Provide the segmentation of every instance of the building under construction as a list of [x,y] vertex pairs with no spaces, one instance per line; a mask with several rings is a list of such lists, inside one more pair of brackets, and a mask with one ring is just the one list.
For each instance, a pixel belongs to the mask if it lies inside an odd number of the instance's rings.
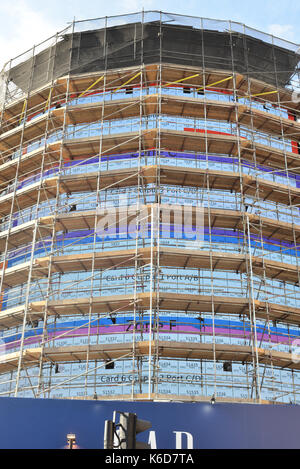
[[298,65],[300,58],[299,46],[236,23],[150,11],[129,15],[74,22],[67,29],[6,64],[1,73],[0,94],[0,234],[1,268],[0,337],[0,396],[194,401],[207,400],[266,403],[300,403],[300,357],[297,352],[300,341],[300,249],[298,245],[300,237],[300,109]]

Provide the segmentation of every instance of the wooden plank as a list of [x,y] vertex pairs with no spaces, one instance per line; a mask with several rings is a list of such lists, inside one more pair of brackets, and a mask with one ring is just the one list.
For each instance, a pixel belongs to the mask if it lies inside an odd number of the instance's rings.
[[253,108],[243,104],[199,98],[191,98],[182,96],[153,94],[140,97],[119,99],[101,102],[72,105],[65,108],[53,109],[48,113],[29,121],[24,126],[19,126],[0,134],[0,150],[5,150],[19,146],[21,137],[23,146],[44,135],[46,128],[51,133],[63,128],[64,120],[64,113],[66,113],[66,125],[86,124],[100,121],[102,117],[105,120],[127,119],[140,116],[141,109],[144,117],[160,113],[165,115],[230,122],[238,122],[243,125],[279,137],[285,136],[296,140],[300,140],[300,123],[286,118],[280,117],[275,114]]
[[[173,311],[184,313],[211,313],[214,306],[216,314],[224,314],[244,316],[250,320],[249,303],[249,299],[242,297],[218,296],[190,294],[182,294],[163,292],[153,292],[152,297],[148,291],[147,293],[138,293],[136,300],[139,310],[148,310],[150,307],[151,297],[153,309],[158,305],[160,310]],[[55,300],[49,301],[47,307],[47,315],[63,317],[88,315],[91,310],[91,314],[103,314],[108,317],[111,313],[116,314],[133,311],[135,299],[133,295],[111,295],[109,296],[79,298]],[[269,320],[287,324],[300,324],[300,308],[290,307],[273,303],[268,303],[258,300],[254,300],[256,319]],[[0,329],[14,327],[22,323],[25,305],[22,305],[15,308],[11,308],[0,312]],[[45,311],[46,305],[45,301],[39,301],[30,303],[27,316],[28,321],[30,320],[43,319]]]
[[[219,154],[238,157],[239,155],[244,159],[253,163],[257,162],[271,168],[284,169],[287,165],[290,171],[300,174],[300,159],[298,154],[258,143],[254,143],[249,140],[231,135],[222,135],[216,134],[169,130],[162,128],[160,132],[156,129],[144,130],[141,134],[137,132],[120,133],[105,135],[101,140],[99,136],[52,142],[46,148],[42,147],[22,155],[19,165],[19,176],[28,175],[32,171],[40,169],[42,155],[45,155],[45,169],[49,169],[54,163],[59,161],[61,152],[65,161],[89,158],[99,155],[101,141],[102,155],[106,156],[117,154],[136,153],[139,148],[139,139],[141,139],[141,151],[153,150],[158,147],[158,138],[162,151]],[[3,152],[1,157],[3,163],[0,167],[0,180],[4,183],[12,180],[15,176],[18,159],[9,160],[9,154]],[[256,156],[254,160],[254,151]]]
[[[252,214],[248,214],[251,233],[257,234],[258,229],[262,231],[263,236],[271,240],[273,243],[280,240],[287,241],[292,243],[300,241],[300,225],[292,225],[286,222],[271,219]],[[55,232],[63,231],[67,231],[93,230],[95,226],[95,216],[96,218],[96,224],[100,219],[99,213],[94,210],[88,211],[77,211],[58,215],[56,219],[54,228]],[[207,208],[204,208],[204,226],[211,226],[215,228],[223,228],[233,230],[233,235],[237,236],[244,231],[242,212],[232,210],[212,209],[208,212]],[[35,222],[31,221],[12,228],[9,234],[7,230],[0,232],[0,251],[5,249],[6,241],[8,235],[8,245],[10,249],[25,245],[31,242]],[[40,218],[38,224],[37,240],[46,238],[51,235],[53,226],[54,218],[51,216]],[[141,211],[146,207],[149,214],[153,203],[146,206],[141,206]],[[175,214],[171,211],[171,223]],[[195,210],[193,207],[192,212],[193,217],[195,217]],[[163,203],[160,208],[164,208]]]
[[[159,256],[159,266],[184,268],[189,269],[210,269],[210,262],[212,258],[212,266],[213,270],[242,272],[241,273],[247,272],[248,255],[240,254],[215,252],[192,250],[177,248],[169,248],[161,246]],[[136,250],[125,250],[113,251],[77,253],[73,255],[52,256],[51,267],[52,274],[57,272],[62,273],[72,272],[91,271],[93,264],[95,270],[106,269],[131,267],[135,265]],[[256,256],[251,257],[253,271],[256,275],[263,276],[265,270],[266,278],[274,278],[285,281],[295,283],[299,283],[300,272],[299,268],[295,265],[285,263],[266,259]],[[29,261],[4,269],[3,289],[10,288],[16,285],[27,282],[30,263]],[[49,266],[49,257],[43,257],[34,259],[32,275],[33,280],[47,278]],[[151,252],[150,248],[141,248],[137,250],[137,256],[141,264],[148,264],[151,257]],[[153,256],[154,265],[157,261],[157,248],[153,247]],[[0,280],[2,276],[1,270]]]
[[[300,188],[290,186],[246,175],[240,176],[236,172],[176,167],[160,165],[162,166],[145,166],[140,168],[140,172],[135,168],[105,171],[101,173],[100,190],[130,187],[138,184],[138,179],[142,176],[144,185],[156,183],[159,177],[161,185],[165,184],[186,187],[194,187],[207,189],[239,192],[243,189],[243,194],[288,205],[300,205]],[[59,181],[59,193],[93,192],[98,189],[99,172],[90,172],[63,176],[58,180],[56,176],[43,180],[42,184],[36,182],[16,191],[15,197],[13,192],[0,196],[0,214],[4,216],[10,214],[12,201],[14,200],[14,209],[20,210],[34,205],[38,200],[42,202],[56,197],[58,192],[57,185]]]
[[[128,358],[134,353],[136,357],[154,355],[157,351],[159,358],[170,358],[194,360],[213,360],[215,355],[217,361],[229,361],[247,363],[252,361],[253,353],[251,346],[220,344],[196,343],[192,343],[169,341],[159,341],[157,343],[146,341],[140,341],[135,344],[135,351],[131,343],[105,344],[90,345],[89,347],[83,346],[47,347],[43,349],[43,363],[74,363],[87,360],[87,353],[89,361],[100,360],[104,361]],[[257,353],[259,363],[280,368],[300,370],[300,363],[294,361],[291,353],[274,351],[258,348],[253,351]],[[0,372],[1,374],[17,370],[20,351],[0,356]],[[38,366],[42,352],[42,348],[38,347],[37,348],[27,349],[23,352],[22,359],[22,368],[26,368]]]
[[[139,67],[129,67],[116,70],[109,70],[105,72],[101,71],[87,74],[75,75],[68,77],[62,77],[58,79],[53,83],[50,82],[41,88],[32,91],[29,95],[28,104],[28,114],[40,112],[44,110],[49,94],[50,89],[52,88],[52,105],[64,99],[67,88],[67,83],[69,79],[69,89],[71,94],[75,92],[79,95],[95,82],[101,75],[106,74],[106,90],[113,89],[123,85],[127,81],[129,77],[140,71]],[[193,75],[198,74],[199,76],[189,80],[184,84],[196,87],[202,86],[204,78],[206,86],[229,76],[230,72],[222,70],[203,69],[199,67],[195,67],[169,64],[162,64],[161,71],[162,85]],[[266,95],[262,98],[267,101],[276,105],[280,99],[281,106],[294,110],[299,110],[299,103],[294,103],[292,99],[292,94],[290,90],[286,89],[280,89],[253,78],[247,79],[247,77],[240,74],[235,74],[235,78],[237,90],[240,96],[246,96],[250,93],[255,94],[263,92],[278,91],[278,93]],[[10,129],[19,124],[19,117],[23,109],[24,97],[14,101],[6,106],[3,117],[3,128]],[[159,64],[150,64],[145,66],[143,73],[143,80],[144,86],[158,81],[159,73],[158,75]],[[229,81],[218,84],[218,88],[226,90],[232,89],[232,81]],[[130,85],[136,84],[139,85],[140,77],[137,77]]]

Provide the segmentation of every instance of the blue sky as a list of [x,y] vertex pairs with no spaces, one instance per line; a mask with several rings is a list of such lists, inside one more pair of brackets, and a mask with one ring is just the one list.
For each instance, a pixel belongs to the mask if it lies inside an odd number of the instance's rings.
[[252,0],[246,1],[238,0],[121,0],[25,0],[0,0],[0,71],[5,61],[23,52],[35,44],[40,42],[63,28],[75,17],[76,20],[121,14],[139,11],[144,7],[145,10],[160,10],[175,13],[221,19],[230,19],[295,42],[300,44],[300,30],[299,26],[300,12],[300,2],[288,0]]

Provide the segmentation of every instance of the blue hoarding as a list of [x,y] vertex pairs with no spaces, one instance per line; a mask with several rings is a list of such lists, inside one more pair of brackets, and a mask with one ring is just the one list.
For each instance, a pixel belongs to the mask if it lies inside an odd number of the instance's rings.
[[300,406],[290,405],[264,405],[211,403],[188,403],[100,401],[4,398],[0,398],[0,448],[35,448],[54,449],[66,447],[66,434],[75,432],[77,445],[81,448],[103,448],[104,421],[112,418],[114,410],[137,413],[139,418],[152,421],[152,428],[139,436],[139,440],[150,442],[152,449],[250,448],[300,448]]

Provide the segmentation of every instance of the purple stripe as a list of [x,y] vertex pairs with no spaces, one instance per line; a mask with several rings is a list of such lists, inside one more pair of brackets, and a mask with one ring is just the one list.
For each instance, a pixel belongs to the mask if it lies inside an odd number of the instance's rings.
[[[203,333],[206,335],[213,335],[213,327],[203,326],[202,325],[201,330],[197,327],[185,325],[174,325],[170,330],[170,326],[165,324],[160,327],[160,332],[173,334],[178,333],[188,334],[195,333],[199,334]],[[91,335],[107,334],[113,334],[118,333],[122,334],[127,333],[132,333],[132,328],[128,329],[128,325],[114,325],[108,326],[91,327],[90,332]],[[268,332],[262,333],[257,332],[257,340],[270,341],[273,343],[284,344],[290,345],[296,336],[284,336],[277,334],[271,334],[269,338]],[[249,331],[245,331],[229,328],[214,327],[216,335],[250,339],[251,335]],[[71,330],[68,332],[61,330],[61,331],[48,334],[49,341],[54,339],[64,333],[66,334],[61,339],[73,337],[88,337],[88,328],[84,327],[74,331]],[[37,344],[42,338],[39,336],[34,336],[24,340],[25,345]],[[7,350],[20,346],[20,340],[10,344],[0,347],[0,351]],[[148,331],[144,329],[143,332],[147,333]],[[137,328],[137,333],[140,331]]]

